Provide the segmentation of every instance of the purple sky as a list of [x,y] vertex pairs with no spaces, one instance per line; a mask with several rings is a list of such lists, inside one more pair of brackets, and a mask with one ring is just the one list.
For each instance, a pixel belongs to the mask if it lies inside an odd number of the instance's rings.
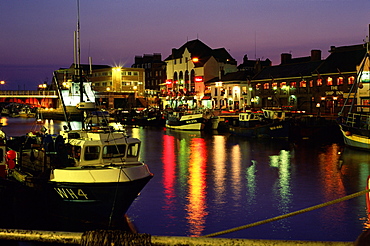
[[[87,63],[90,55],[94,64],[111,65],[118,64],[129,67],[133,63],[135,55],[161,53],[163,59],[169,55],[172,48],[178,48],[188,41],[198,38],[212,48],[225,47],[240,64],[245,53],[251,59],[259,58],[264,59],[269,58],[275,66],[280,63],[280,53],[292,53],[293,57],[309,56],[311,49],[322,49],[323,58],[327,57],[330,46],[342,46],[362,43],[367,35],[370,22],[370,0],[364,0],[192,0],[80,0],[81,44],[81,63]],[[2,90],[33,90],[46,80],[50,84],[53,71],[62,67],[69,67],[73,62],[73,33],[76,29],[77,11],[77,0],[3,0],[0,4],[0,80],[5,80],[7,84],[2,86]]]

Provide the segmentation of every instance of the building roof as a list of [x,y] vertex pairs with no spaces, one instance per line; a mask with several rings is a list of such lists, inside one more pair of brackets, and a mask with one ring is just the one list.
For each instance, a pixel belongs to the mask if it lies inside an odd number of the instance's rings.
[[178,49],[174,48],[172,49],[172,53],[165,60],[165,61],[169,60],[182,58],[182,56],[185,51],[185,49],[188,49],[192,57],[197,57],[200,61],[194,64],[196,66],[203,66],[209,59],[209,58],[213,57],[219,62],[227,63],[236,64],[236,60],[227,52],[225,48],[212,49],[201,41],[197,39],[195,40],[189,41],[183,45]]
[[300,63],[290,63],[281,65],[266,67],[259,73],[255,76],[254,75],[253,80],[259,80],[277,78],[300,77],[307,76],[311,76],[313,71],[314,71],[324,62],[320,60],[321,61],[298,62]]
[[222,76],[221,81],[220,78],[218,77],[216,77],[212,79],[207,81],[206,84],[213,83],[217,82],[222,81],[223,83],[232,82],[241,82],[241,81],[245,82],[249,79],[251,78],[252,72],[243,70],[244,71],[240,71],[229,73],[228,73]]
[[312,71],[316,74],[317,73],[324,74],[329,73],[352,72],[356,72],[356,66],[360,65],[360,64],[364,57],[366,53],[366,49],[364,45],[353,45],[351,46],[347,46],[337,47],[333,46],[331,47],[330,54],[316,71]]

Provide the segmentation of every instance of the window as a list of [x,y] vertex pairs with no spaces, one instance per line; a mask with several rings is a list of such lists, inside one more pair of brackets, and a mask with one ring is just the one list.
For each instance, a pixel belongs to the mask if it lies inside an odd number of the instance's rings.
[[138,157],[139,153],[140,144],[138,143],[134,143],[136,144],[129,144],[128,149],[127,157]]
[[303,80],[301,81],[300,82],[299,88],[300,87],[304,88],[307,87],[307,82]]
[[272,89],[277,89],[277,83],[275,82],[273,83],[272,84]]
[[344,80],[343,77],[338,77],[337,80],[337,85],[343,85],[344,81],[343,83]]
[[290,84],[290,88],[296,88],[297,87],[297,83],[295,82],[291,82]]
[[81,151],[81,147],[79,146],[72,146],[72,154],[73,158],[74,158],[79,161],[80,159]]
[[[270,84],[268,83],[264,83],[264,87],[263,85],[264,89],[268,90],[266,89],[269,89],[270,85],[269,87]],[[261,84],[257,84],[256,89],[260,89],[258,88],[262,85]]]
[[309,81],[309,86],[312,87],[314,86],[314,81],[312,80]]
[[333,85],[333,81],[332,77],[328,77],[327,80],[327,84],[328,86],[332,86]]
[[370,105],[370,99],[363,99],[362,101],[362,105]]
[[84,159],[87,160],[95,160],[99,158],[100,148],[99,146],[87,146],[85,149],[84,155]]
[[356,77],[352,76],[348,78],[348,84],[354,84],[355,78]]
[[280,84],[280,88],[281,88],[285,89],[286,85],[286,82],[281,82]]
[[322,86],[322,79],[317,79],[317,86]]
[[103,159],[114,158],[116,158],[125,157],[126,145],[105,145],[103,149]]

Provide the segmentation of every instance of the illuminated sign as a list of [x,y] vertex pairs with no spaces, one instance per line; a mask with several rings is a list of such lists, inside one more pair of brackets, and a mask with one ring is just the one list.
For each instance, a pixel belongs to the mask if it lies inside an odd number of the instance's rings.
[[369,83],[370,81],[370,72],[368,71],[363,71],[361,75],[361,82],[365,83]]
[[164,82],[168,85],[172,84],[172,80],[170,79],[168,79]]
[[194,79],[195,82],[203,82],[203,76],[196,76]]

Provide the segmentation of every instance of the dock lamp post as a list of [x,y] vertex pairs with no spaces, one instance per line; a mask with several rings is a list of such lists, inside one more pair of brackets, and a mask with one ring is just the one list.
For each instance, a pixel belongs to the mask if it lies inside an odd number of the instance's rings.
[[133,86],[134,94],[134,105],[136,108],[136,104],[137,92],[138,88],[135,84],[135,86]]

